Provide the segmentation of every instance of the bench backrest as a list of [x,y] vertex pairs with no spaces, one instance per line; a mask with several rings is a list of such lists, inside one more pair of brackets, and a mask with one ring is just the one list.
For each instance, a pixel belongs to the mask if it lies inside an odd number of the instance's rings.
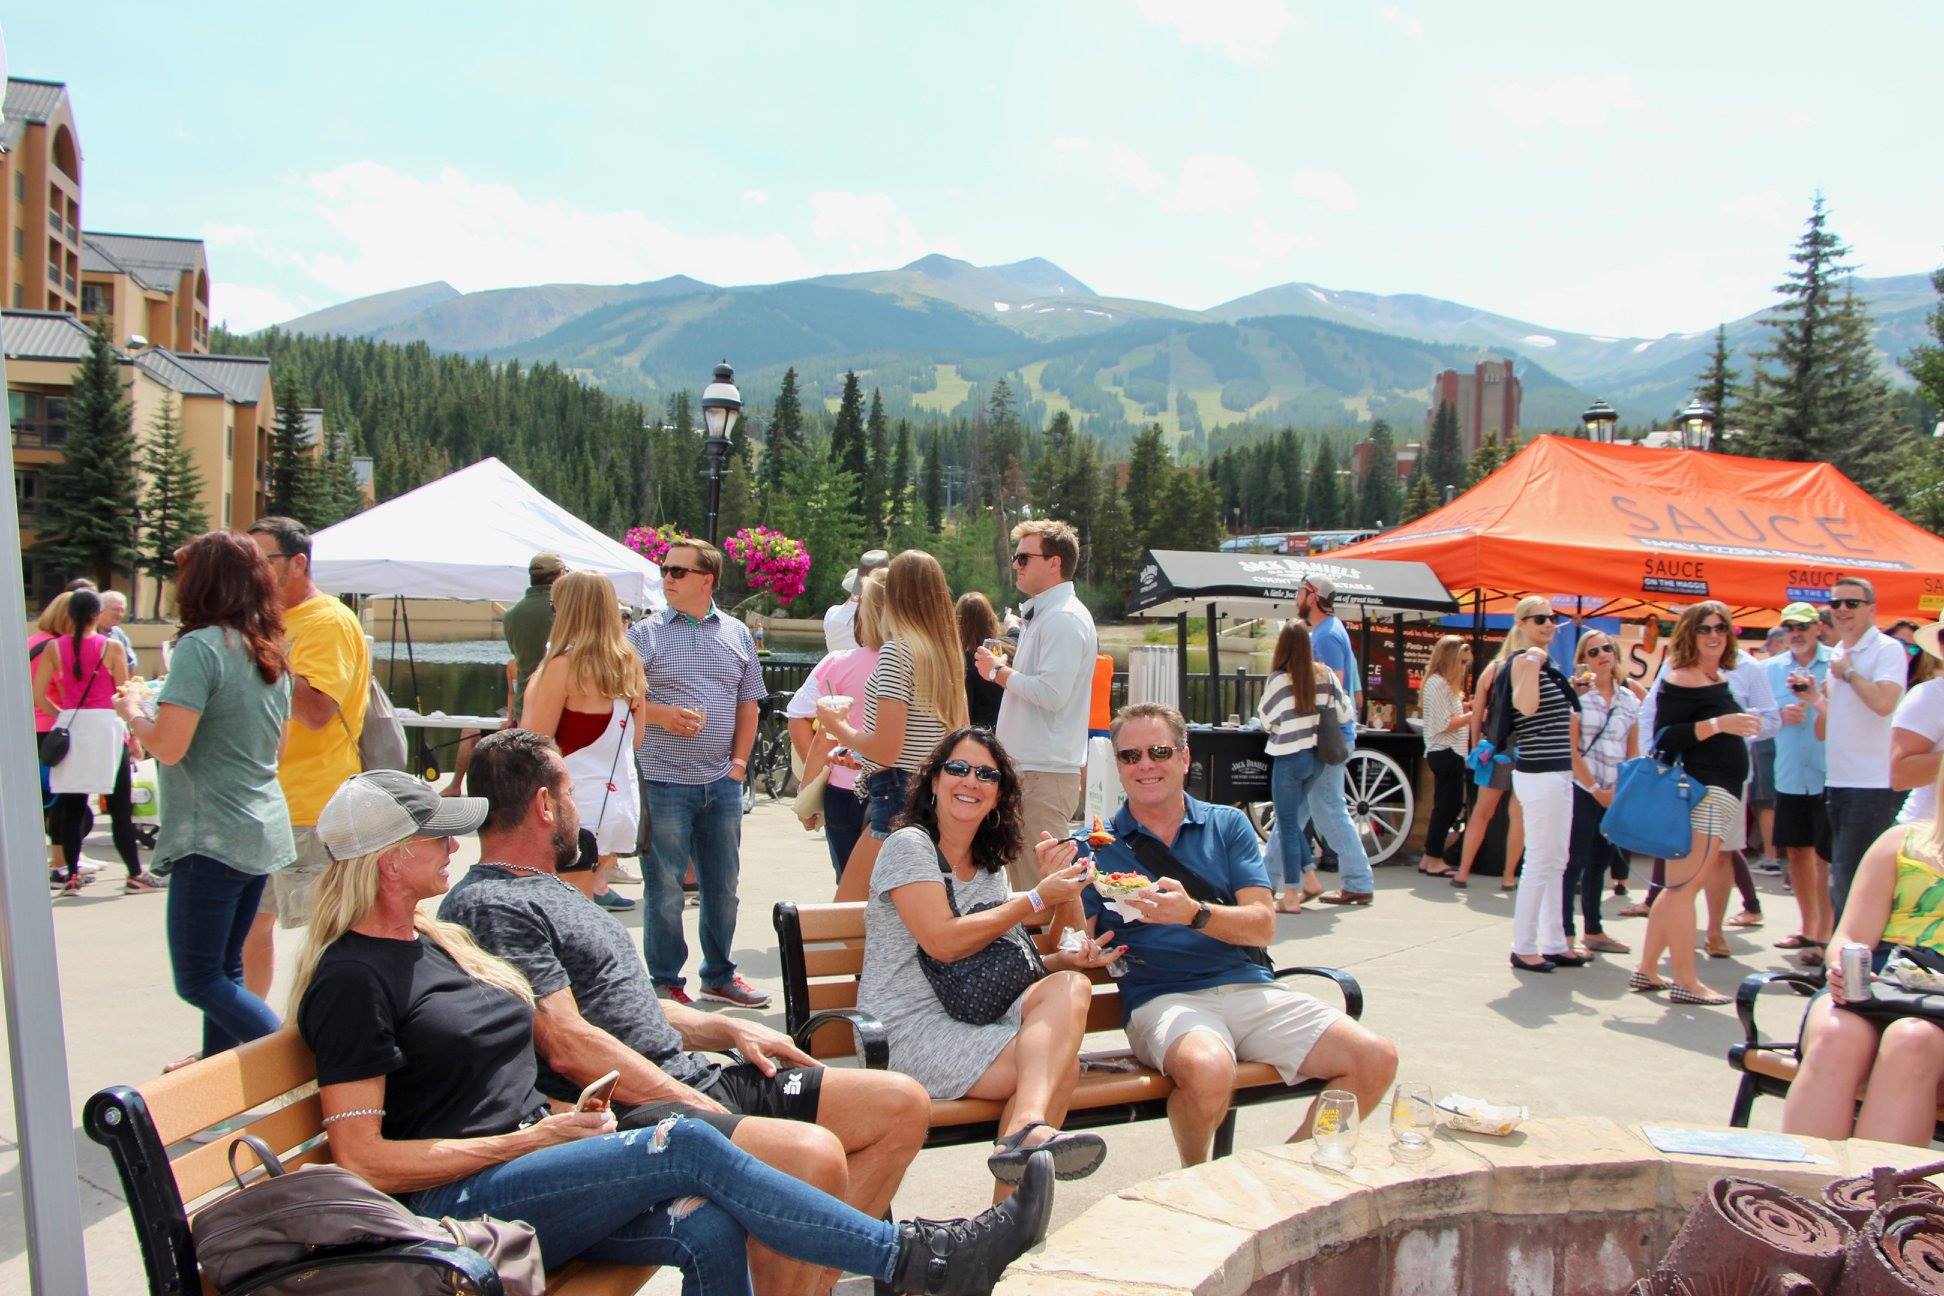
[[[83,1124],[90,1136],[110,1150],[127,1192],[152,1292],[186,1296],[203,1290],[187,1222],[188,1210],[231,1184],[227,1150],[235,1138],[247,1132],[264,1140],[289,1168],[330,1159],[315,1082],[315,1060],[293,1027],[183,1067],[138,1086],[117,1086],[95,1093],[84,1107]],[[268,1105],[275,1104],[212,1143],[186,1143],[190,1135]],[[248,1181],[255,1158],[244,1156],[238,1159]]]
[[[801,904],[786,901],[777,903],[772,918],[778,937],[784,987],[786,1028],[792,1035],[817,1012],[855,1007],[864,952],[864,902]],[[1087,1027],[1089,1032],[1118,1030],[1123,1026],[1117,983],[1102,969],[1088,973],[1095,986]],[[852,1056],[853,1036],[844,1024],[834,1022],[821,1027],[811,1038],[809,1052],[819,1058]],[[1052,947],[1049,913],[1027,924],[1043,954]]]

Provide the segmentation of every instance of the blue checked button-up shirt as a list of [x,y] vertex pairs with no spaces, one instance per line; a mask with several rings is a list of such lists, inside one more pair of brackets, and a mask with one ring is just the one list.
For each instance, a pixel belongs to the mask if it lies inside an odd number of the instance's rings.
[[691,785],[706,784],[727,777],[738,704],[763,700],[767,694],[755,645],[746,627],[712,607],[700,621],[671,606],[634,624],[626,637],[643,662],[651,702],[700,710],[706,718],[700,734],[680,738],[655,725],[648,725],[635,757],[641,776],[651,781]]
[[[1825,742],[1815,737],[1815,712],[1807,708],[1804,718],[1795,724],[1782,724],[1775,736],[1775,791],[1795,795],[1819,795],[1825,790],[1826,770]],[[1808,671],[1820,684],[1826,680],[1831,656],[1829,648],[1818,643],[1813,661],[1807,666],[1799,666],[1791,652],[1786,650],[1763,662],[1774,697],[1784,706],[1798,698],[1787,686],[1788,675],[1799,669]]]

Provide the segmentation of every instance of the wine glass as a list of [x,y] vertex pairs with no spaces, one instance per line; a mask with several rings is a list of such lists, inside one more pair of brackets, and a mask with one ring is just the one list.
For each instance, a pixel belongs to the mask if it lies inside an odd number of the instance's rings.
[[1355,1095],[1344,1090],[1327,1090],[1319,1097],[1313,1127],[1314,1163],[1329,1169],[1346,1170],[1355,1165],[1355,1149],[1359,1128],[1359,1116]]
[[1399,1083],[1394,1092],[1391,1106],[1390,1121],[1393,1140],[1392,1155],[1403,1160],[1417,1160],[1429,1155],[1431,1136],[1435,1128],[1435,1111],[1428,1086],[1415,1083]]

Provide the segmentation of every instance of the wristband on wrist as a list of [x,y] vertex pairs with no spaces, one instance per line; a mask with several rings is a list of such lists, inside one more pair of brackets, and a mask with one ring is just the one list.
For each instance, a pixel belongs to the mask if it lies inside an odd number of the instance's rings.
[[1047,906],[1038,889],[1034,888],[1026,892],[1026,897],[1029,901],[1035,913],[1043,911]]

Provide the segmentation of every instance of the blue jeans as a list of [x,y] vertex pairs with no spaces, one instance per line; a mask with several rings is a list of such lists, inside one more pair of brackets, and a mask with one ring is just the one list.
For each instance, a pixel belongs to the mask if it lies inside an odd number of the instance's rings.
[[827,788],[824,799],[824,831],[828,850],[837,878],[840,883],[846,862],[864,830],[865,804],[852,789]]
[[242,950],[268,876],[243,873],[205,855],[189,854],[173,861],[166,901],[166,934],[176,994],[203,1013],[203,1056],[208,1057],[278,1030],[282,1022],[266,1003],[243,987]]
[[521,1219],[533,1226],[549,1269],[576,1258],[627,1265],[676,1265],[682,1270],[684,1296],[749,1296],[746,1241],[751,1237],[790,1259],[889,1281],[898,1258],[897,1225],[868,1217],[825,1193],[760,1162],[703,1121],[673,1116],[651,1127],[576,1140],[529,1153],[452,1183],[407,1194],[403,1199],[411,1211],[435,1217]]
[[895,767],[872,772],[864,781],[868,799],[866,818],[871,835],[880,841],[889,837],[895,818],[902,813],[907,803],[911,776],[910,771]]
[[[1344,766],[1323,763],[1313,747],[1290,755],[1273,758],[1271,788],[1278,824],[1294,827],[1298,838],[1313,820],[1323,841],[1337,855],[1340,888],[1347,892],[1368,894],[1374,891],[1374,875],[1344,798]],[[1282,833],[1285,879],[1289,878],[1290,866],[1308,852],[1294,844],[1290,831]]]
[[681,987],[688,950],[682,925],[683,874],[692,859],[699,889],[702,960],[700,979],[702,986],[723,986],[734,978],[733,940],[738,912],[739,855],[742,818],[742,782],[727,776],[711,783],[691,785],[654,781],[645,782],[652,825],[648,866],[644,869],[646,898],[643,932],[645,958],[653,980],[659,986]]
[[1876,788],[1859,788],[1827,786],[1825,795],[1831,834],[1830,887],[1833,910],[1840,920],[1853,879],[1865,853],[1878,837],[1893,825],[1907,795],[1905,791]]

